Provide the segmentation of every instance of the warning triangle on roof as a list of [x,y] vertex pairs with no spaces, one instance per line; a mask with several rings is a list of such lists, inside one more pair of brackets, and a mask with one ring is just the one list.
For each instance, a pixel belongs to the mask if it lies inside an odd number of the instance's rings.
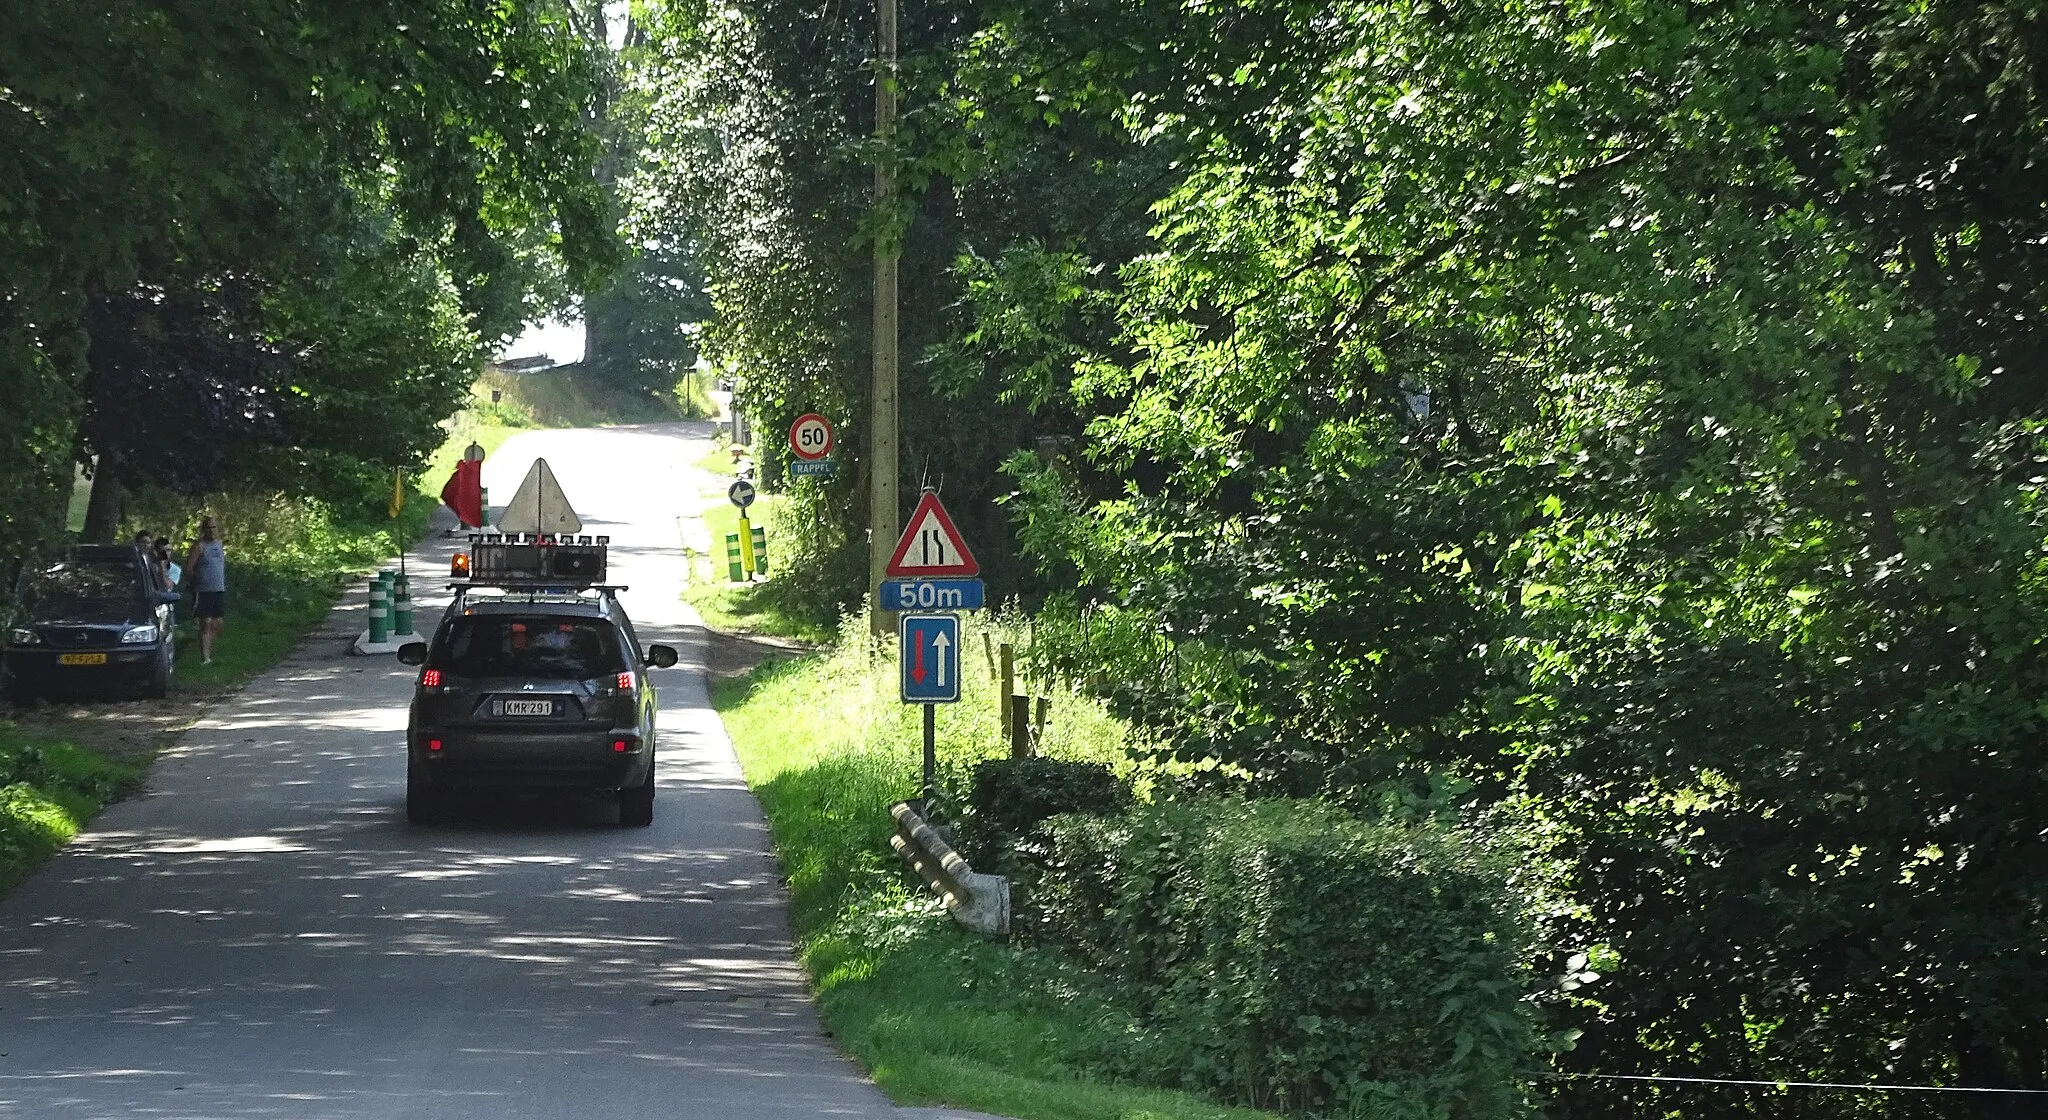
[[537,459],[494,525],[499,532],[541,534],[573,534],[582,531],[582,522],[572,508],[545,459]]
[[926,492],[906,523],[906,528],[885,570],[888,576],[896,578],[934,577],[965,577],[979,575],[979,566],[957,528],[935,493]]

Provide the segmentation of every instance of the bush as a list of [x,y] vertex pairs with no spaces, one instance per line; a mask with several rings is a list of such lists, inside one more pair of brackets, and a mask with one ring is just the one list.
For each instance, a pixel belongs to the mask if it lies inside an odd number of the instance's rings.
[[1036,757],[1024,759],[990,759],[973,766],[961,836],[961,852],[978,868],[1010,869],[1019,855],[1032,862],[1044,855],[1044,822],[1063,814],[1111,816],[1125,811],[1131,804],[1130,790],[1107,766],[1097,763]]
[[1064,815],[1046,825],[1051,849],[1038,894],[1037,931],[1091,963],[1162,1037],[1152,1053],[1172,1056],[1180,1083],[1263,1107],[1478,1120],[1520,1113],[1536,1036],[1523,997],[1533,936],[1502,861],[1468,838],[1436,828],[1367,824],[1324,802],[1203,802],[1145,806],[1116,819]]

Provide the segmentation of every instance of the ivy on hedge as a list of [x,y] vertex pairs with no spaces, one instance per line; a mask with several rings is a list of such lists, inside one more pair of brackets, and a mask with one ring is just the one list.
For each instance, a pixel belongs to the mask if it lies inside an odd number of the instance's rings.
[[1208,801],[1142,806],[1120,817],[1061,816],[1047,823],[1050,853],[1037,885],[1032,932],[1071,951],[1117,985],[1161,1038],[1158,1054],[1177,1056],[1182,1084],[1248,1103],[1291,1111],[1366,1108],[1380,1114],[1490,1119],[1520,1113],[1537,1040],[1525,995],[1534,933],[1503,859],[1464,834],[1434,828],[1365,823],[1329,803]]

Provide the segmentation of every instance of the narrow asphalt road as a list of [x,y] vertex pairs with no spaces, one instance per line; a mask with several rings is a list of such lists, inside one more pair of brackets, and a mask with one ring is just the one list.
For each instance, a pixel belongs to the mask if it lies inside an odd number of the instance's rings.
[[[656,674],[662,708],[656,821],[651,829],[619,829],[611,805],[566,799],[479,805],[447,825],[424,829],[404,823],[402,731],[414,673],[389,658],[349,657],[330,635],[213,711],[155,765],[148,794],[117,806],[0,906],[0,1118],[323,1117],[546,1118],[671,1117],[756,1120],[967,1116],[891,1106],[824,1038],[792,951],[767,831],[704,689],[702,631],[683,602],[679,526],[697,508],[708,423],[522,434],[486,462],[486,482],[497,502],[508,500],[535,455],[546,456],[590,532],[613,537],[613,572],[644,641],[677,645],[683,664]],[[447,600],[437,578],[456,543],[435,538],[410,558],[427,619]],[[328,629],[360,621],[361,596],[352,594]]]

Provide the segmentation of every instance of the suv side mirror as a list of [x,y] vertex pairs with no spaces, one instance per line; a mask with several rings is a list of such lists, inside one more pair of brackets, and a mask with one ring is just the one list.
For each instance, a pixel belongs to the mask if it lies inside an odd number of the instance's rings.
[[427,660],[428,652],[428,644],[421,642],[412,642],[401,645],[396,654],[397,658],[401,663],[411,666],[422,665]]
[[678,653],[674,648],[664,645],[655,644],[648,647],[645,660],[646,664],[653,667],[664,668],[672,667],[678,663]]

